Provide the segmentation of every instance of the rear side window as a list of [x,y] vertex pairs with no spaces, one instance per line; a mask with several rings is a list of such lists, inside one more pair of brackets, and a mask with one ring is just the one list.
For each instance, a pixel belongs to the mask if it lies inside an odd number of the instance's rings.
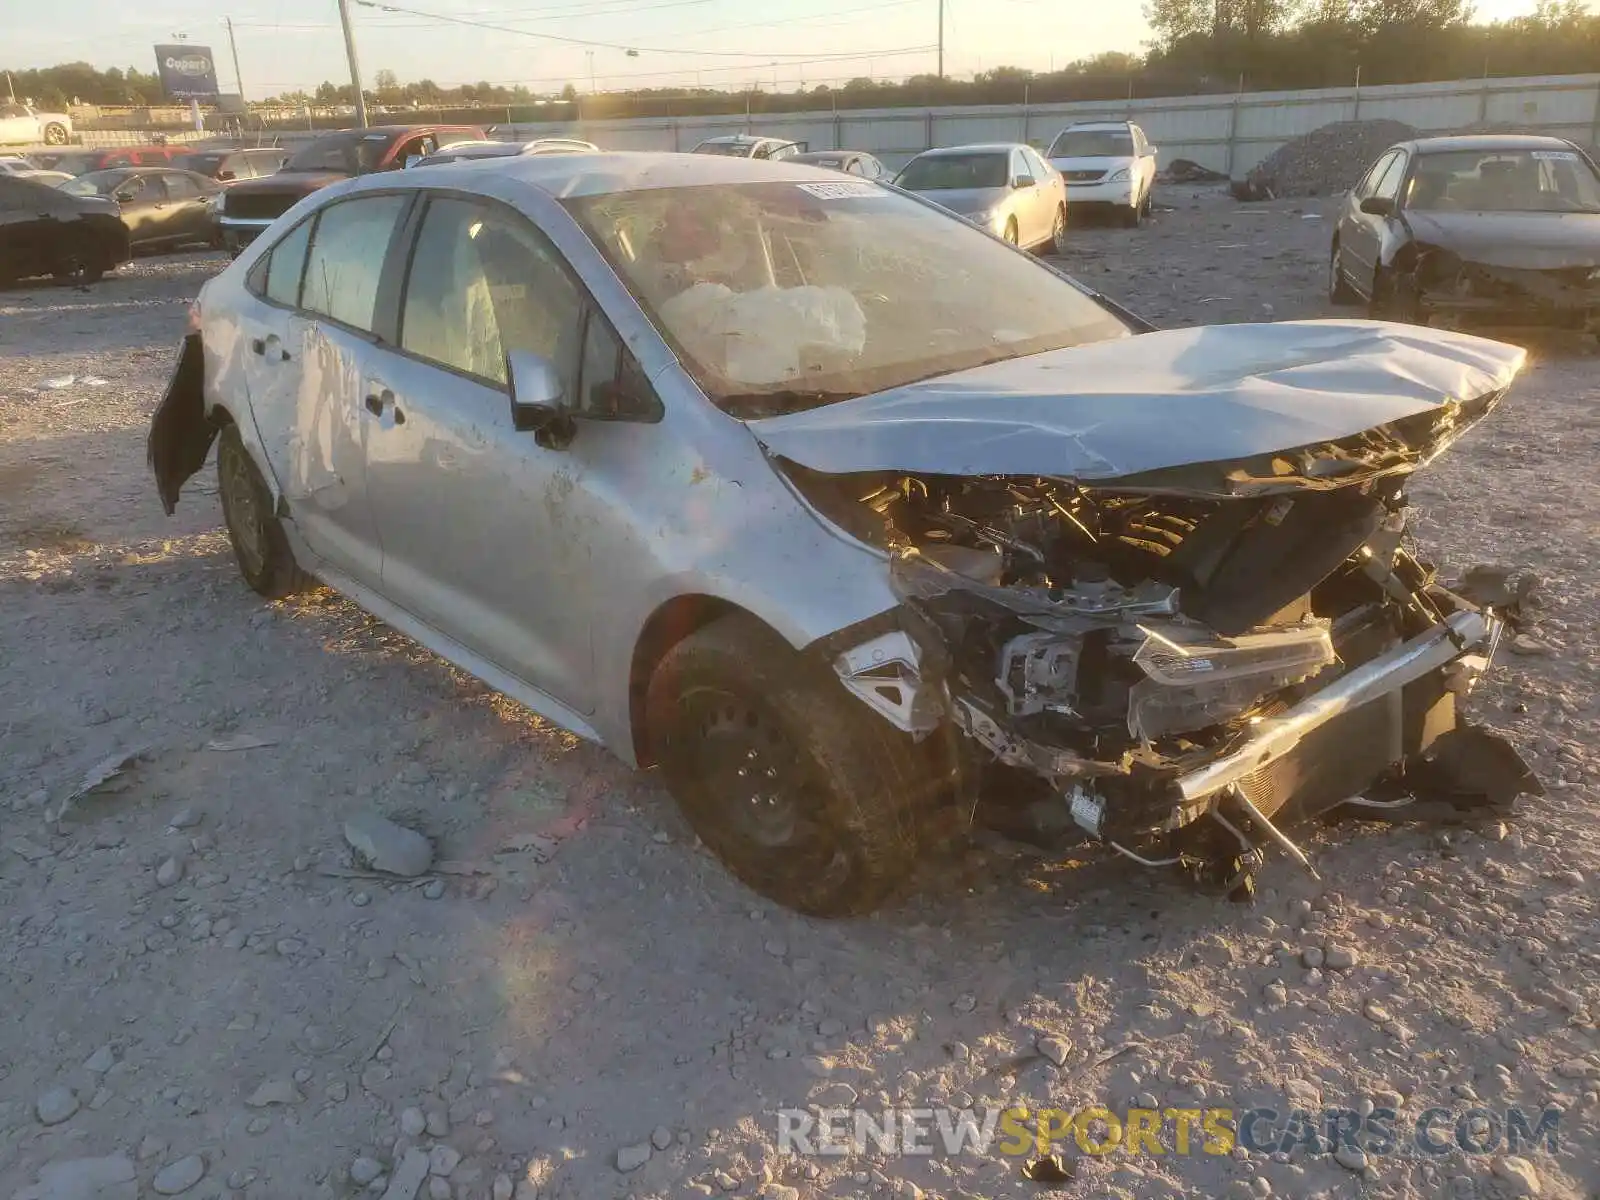
[[202,195],[200,187],[189,177],[177,174],[163,176],[168,196],[174,199],[191,199]]
[[300,306],[357,329],[370,331],[383,264],[406,198],[396,194],[343,200],[321,210],[307,260]]
[[263,286],[264,293],[269,300],[287,307],[298,307],[300,288],[313,221],[307,220],[281,240],[269,255],[267,270]]

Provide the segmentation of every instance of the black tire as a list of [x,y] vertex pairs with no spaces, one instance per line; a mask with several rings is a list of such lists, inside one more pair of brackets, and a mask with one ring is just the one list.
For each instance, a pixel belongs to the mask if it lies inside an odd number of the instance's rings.
[[68,140],[67,128],[59,123],[51,123],[46,125],[43,131],[44,142],[48,145],[65,145]]
[[1380,267],[1375,274],[1368,310],[1369,319],[1408,324],[1427,325],[1428,321],[1415,288],[1407,277],[1397,277],[1392,271]]
[[1143,204],[1133,204],[1119,211],[1119,223],[1125,228],[1136,228],[1143,224]]
[[1336,306],[1345,306],[1359,303],[1359,297],[1349,283],[1342,270],[1339,242],[1335,241],[1331,247],[1328,275],[1328,289],[1329,303]]
[[1147,219],[1153,214],[1153,187],[1146,192],[1143,202],[1142,207],[1143,216]]
[[53,273],[55,279],[72,284],[87,285],[98,282],[105,274],[107,266],[93,251],[80,252],[72,251],[65,255]]
[[259,471],[242,442],[236,426],[227,423],[220,432],[217,454],[219,493],[230,539],[241,574],[252,589],[268,599],[280,599],[305,589],[311,581],[297,565],[280,522],[274,512],[272,498]]
[[756,618],[737,612],[699,629],[668,652],[649,683],[647,709],[652,746],[670,791],[699,838],[746,886],[781,905],[811,916],[834,918],[865,914],[885,904],[909,883],[918,857],[918,820],[943,798],[950,775],[937,761],[949,744],[938,734],[917,745],[849,695],[827,666],[797,652]]

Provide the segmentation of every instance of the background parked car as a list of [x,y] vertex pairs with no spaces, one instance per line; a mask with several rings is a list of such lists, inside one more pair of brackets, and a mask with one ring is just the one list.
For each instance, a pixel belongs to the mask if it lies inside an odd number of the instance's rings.
[[1059,251],[1065,244],[1067,221],[1067,192],[1060,174],[1030,146],[1002,142],[929,150],[913,158],[893,181],[899,187],[919,194],[1024,249],[1042,247]]
[[1329,290],[1333,302],[1365,301],[1373,315],[1425,324],[1436,316],[1499,328],[1535,324],[1600,333],[1600,169],[1573,143],[1552,137],[1497,135],[1428,138],[1396,144],[1383,154],[1342,202],[1330,251]]
[[208,203],[220,190],[218,182],[196,173],[168,168],[121,168],[85,174],[59,186],[62,191],[75,196],[106,198],[116,204],[133,246],[143,250],[200,242],[215,244],[219,238]]
[[66,173],[41,169],[28,157],[17,155],[0,155],[0,174],[18,178],[29,178],[46,185],[53,186],[72,177]]
[[889,173],[882,163],[872,155],[865,152],[842,150],[808,152],[791,156],[790,161],[830,169],[871,179],[885,178]]
[[473,126],[397,125],[338,132],[321,137],[297,150],[278,172],[268,177],[237,182],[218,197],[214,210],[223,243],[234,255],[302,198],[327,185],[349,177],[403,168],[410,159],[430,156],[442,148],[462,142],[486,141],[484,129]]
[[406,167],[427,166],[456,161],[543,154],[580,153],[596,153],[600,149],[591,143],[577,139],[543,138],[525,142],[510,142],[493,140],[457,142],[427,156],[411,156],[406,163]]
[[70,116],[64,113],[40,111],[28,105],[12,102],[0,104],[0,145],[28,144],[65,145],[72,139],[72,124]]
[[32,179],[0,175],[0,285],[31,276],[51,275],[90,283],[130,258],[129,238],[114,202],[99,196],[74,196]]
[[259,147],[239,149],[203,150],[182,155],[171,162],[174,167],[206,176],[223,184],[272,175],[276,173],[290,157],[290,151],[280,147]]
[[149,145],[37,154],[31,155],[40,166],[74,175],[81,175],[94,171],[133,166],[167,166],[187,152],[185,146]]
[[1068,202],[1072,206],[1108,207],[1124,225],[1138,226],[1150,210],[1157,167],[1157,148],[1149,144],[1141,127],[1128,121],[1077,123],[1058,133],[1046,155],[1066,181]]
[[741,134],[712,137],[701,142],[691,149],[691,153],[778,160],[789,158],[807,151],[807,144],[784,139]]

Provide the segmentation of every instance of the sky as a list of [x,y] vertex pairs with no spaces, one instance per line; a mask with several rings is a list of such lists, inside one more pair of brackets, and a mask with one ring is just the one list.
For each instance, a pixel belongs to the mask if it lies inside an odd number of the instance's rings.
[[[483,81],[553,92],[569,81],[582,91],[658,86],[761,87],[788,90],[862,76],[893,79],[936,70],[939,0],[765,0],[760,7],[738,0],[393,0],[401,8],[512,27],[526,35],[490,31],[367,6],[353,6],[359,59],[366,87],[380,69],[393,71],[403,82],[427,77],[444,86]],[[191,43],[213,47],[223,90],[233,91],[235,77],[222,18],[232,17],[245,93],[251,100],[349,78],[335,0],[227,0],[215,7],[198,0],[76,0],[58,5],[10,1],[0,66],[31,67],[76,60],[153,71],[153,44],[182,35]],[[1149,35],[1140,0],[945,0],[945,73],[959,77],[1004,64],[1042,71],[1108,50],[1138,51]],[[1476,0],[1479,20],[1503,19],[1532,11],[1535,0]]]

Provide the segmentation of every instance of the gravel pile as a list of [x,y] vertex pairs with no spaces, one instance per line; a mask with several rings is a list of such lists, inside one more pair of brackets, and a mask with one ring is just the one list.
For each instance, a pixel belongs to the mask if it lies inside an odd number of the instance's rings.
[[1346,191],[1385,149],[1397,142],[1418,136],[1414,127],[1392,120],[1334,122],[1284,144],[1249,172],[1244,180],[1234,180],[1233,193],[1239,200],[1328,195]]

